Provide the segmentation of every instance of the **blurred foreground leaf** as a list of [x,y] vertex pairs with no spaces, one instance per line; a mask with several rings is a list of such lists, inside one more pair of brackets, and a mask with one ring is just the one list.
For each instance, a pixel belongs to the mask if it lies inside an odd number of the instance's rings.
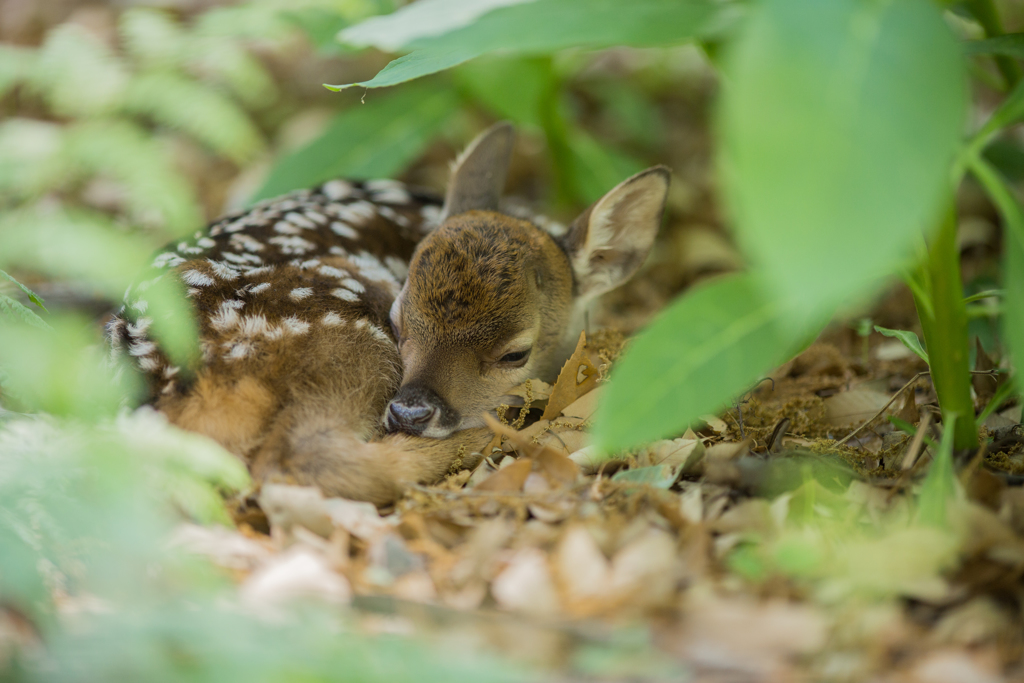
[[412,86],[386,96],[374,96],[365,104],[356,105],[339,113],[321,136],[301,149],[279,160],[262,187],[253,197],[254,201],[276,196],[294,189],[308,187],[335,177],[360,178],[389,178],[398,174],[423,151],[458,106],[458,98],[450,89],[432,83]]
[[938,10],[925,0],[885,3],[848,0],[808,3],[797,0],[767,0],[756,9],[727,62],[724,97],[720,113],[723,167],[740,240],[749,256],[764,267],[765,284],[798,310],[806,308],[829,311],[894,272],[921,231],[934,225],[949,183],[949,166],[958,147],[967,106],[963,56]]
[[[545,54],[571,47],[599,48],[618,45],[644,47],[682,44],[699,37],[718,33],[736,15],[736,3],[705,0],[633,0],[627,4],[616,0],[547,0],[521,3],[495,9],[480,16],[467,25],[450,20],[454,9],[467,6],[464,0],[443,0],[425,8],[415,4],[386,17],[373,19],[341,32],[344,42],[365,46],[373,45],[385,50],[412,49],[411,53],[395,60],[369,81],[327,87],[336,90],[357,85],[373,88],[393,85],[447,69],[484,54],[497,51],[515,54]],[[429,9],[430,18],[441,17],[436,24],[443,33],[420,32],[417,27],[423,25],[425,9]],[[409,36],[408,42],[394,40],[391,36]]]
[[53,415],[93,419],[113,415],[127,400],[139,398],[142,386],[132,373],[114,373],[106,359],[106,353],[96,329],[88,320],[67,316],[54,316],[50,319],[53,329],[22,325],[0,325],[0,362],[6,370],[11,391],[24,403],[23,408],[47,412]]
[[783,362],[796,351],[813,326],[783,325],[787,318],[779,305],[761,297],[752,274],[724,277],[697,288],[681,297],[659,314],[655,321],[636,338],[615,366],[595,419],[595,440],[602,452],[609,453],[644,442],[680,433],[698,416],[714,413],[751,386],[761,374]]
[[946,413],[943,420],[943,431],[940,443],[921,488],[918,504],[918,520],[923,524],[936,527],[947,527],[949,522],[947,514],[948,505],[956,490],[956,478],[954,473],[952,456],[956,422],[958,417],[955,413]]

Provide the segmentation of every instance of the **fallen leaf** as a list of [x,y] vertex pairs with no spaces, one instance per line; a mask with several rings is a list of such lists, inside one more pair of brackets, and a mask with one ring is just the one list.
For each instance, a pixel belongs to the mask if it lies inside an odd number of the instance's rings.
[[559,611],[559,602],[553,579],[548,567],[546,553],[536,548],[523,548],[515,553],[501,572],[494,579],[491,585],[491,592],[498,604],[507,609],[519,611],[538,616],[551,616]]
[[300,525],[327,539],[335,527],[324,505],[324,499],[319,489],[315,487],[303,487],[279,484],[264,484],[261,489],[259,500],[260,507],[264,510],[272,527],[288,532],[293,525]]
[[586,352],[586,333],[582,331],[577,346],[574,352],[564,365],[552,389],[548,403],[541,418],[551,420],[561,414],[563,410],[596,386],[599,373],[590,360]]
[[474,490],[479,491],[521,491],[524,484],[532,469],[533,461],[529,458],[522,458],[499,470],[476,486]]
[[295,546],[288,551],[272,559],[250,576],[240,587],[240,599],[254,608],[274,605],[300,598],[314,598],[319,601],[343,603],[351,599],[351,589],[347,580],[330,568],[322,556],[303,546]]

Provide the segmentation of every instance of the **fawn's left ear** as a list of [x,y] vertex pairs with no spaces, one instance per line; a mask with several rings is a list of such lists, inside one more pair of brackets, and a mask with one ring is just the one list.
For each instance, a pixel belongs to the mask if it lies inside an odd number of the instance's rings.
[[661,222],[670,180],[670,170],[663,166],[656,166],[641,172],[620,183],[578,217],[562,240],[562,244],[572,264],[578,297],[590,298],[611,290],[629,279],[639,268],[649,253]]
[[510,122],[499,122],[476,137],[454,163],[442,213],[441,220],[471,210],[485,210],[496,211],[504,188],[515,138],[514,128]]

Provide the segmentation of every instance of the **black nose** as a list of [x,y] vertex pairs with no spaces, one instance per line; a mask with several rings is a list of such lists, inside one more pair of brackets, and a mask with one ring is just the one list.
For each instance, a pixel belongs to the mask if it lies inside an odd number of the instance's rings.
[[389,431],[405,431],[415,433],[419,433],[423,431],[436,412],[436,407],[422,403],[406,403],[397,399],[389,404],[387,419]]

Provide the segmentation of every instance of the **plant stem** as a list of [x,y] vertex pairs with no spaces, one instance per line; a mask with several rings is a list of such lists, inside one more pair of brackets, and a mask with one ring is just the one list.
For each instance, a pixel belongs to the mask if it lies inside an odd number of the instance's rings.
[[[983,28],[987,36],[991,38],[1003,35],[1002,25],[993,0],[968,0],[966,5],[975,18]],[[1006,82],[1008,90],[1013,88],[1021,78],[1021,69],[1019,64],[1011,58],[1005,55],[996,55],[994,59],[999,70]]]
[[929,283],[931,311],[915,296],[929,357],[933,382],[943,414],[956,414],[954,445],[956,449],[976,448],[978,441],[968,362],[969,346],[966,308],[963,298],[958,248],[956,240],[957,224],[955,212],[951,206],[947,211],[939,231],[929,251],[927,262],[923,267],[928,273],[924,280]]

